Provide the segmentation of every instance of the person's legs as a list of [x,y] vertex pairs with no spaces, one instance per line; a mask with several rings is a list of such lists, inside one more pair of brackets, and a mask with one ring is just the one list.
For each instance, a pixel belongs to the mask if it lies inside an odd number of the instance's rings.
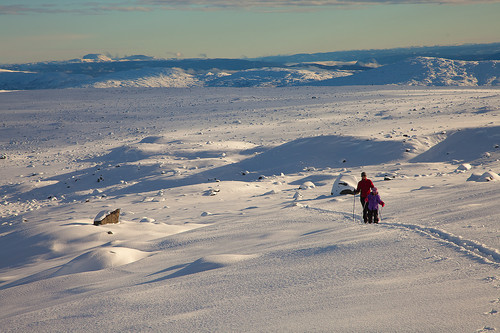
[[368,210],[367,213],[368,223],[372,223],[373,219],[374,210],[373,212],[373,210]]
[[361,204],[363,209],[363,219],[364,223],[367,223],[368,205],[369,204],[365,202],[366,198],[364,197],[360,197]]
[[373,221],[374,223],[378,223],[379,221],[378,213],[378,209],[376,210],[374,210],[373,213]]

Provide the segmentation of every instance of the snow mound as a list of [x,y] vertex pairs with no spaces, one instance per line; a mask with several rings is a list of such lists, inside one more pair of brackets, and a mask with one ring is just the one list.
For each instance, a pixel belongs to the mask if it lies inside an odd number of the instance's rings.
[[500,177],[497,173],[490,171],[489,171],[482,174],[478,174],[474,173],[467,179],[468,181],[483,182],[496,181],[500,181]]
[[471,164],[468,163],[464,163],[459,166],[458,166],[456,171],[459,172],[463,172],[471,170],[472,168]]
[[340,174],[336,179],[332,187],[331,194],[332,195],[337,195],[352,194],[352,193],[357,187],[357,186],[358,181],[355,176],[350,175]]
[[310,189],[312,189],[316,187],[314,183],[310,181],[308,181],[304,182],[304,183],[300,185],[299,189],[305,190]]
[[120,247],[102,247],[87,252],[77,257],[61,267],[56,273],[56,275],[66,275],[90,271],[95,271],[113,267],[117,267],[131,263],[147,257],[149,253],[130,248]]
[[248,255],[226,254],[221,254],[219,255],[212,255],[201,258],[189,264],[180,270],[171,275],[170,277],[178,277],[187,275],[194,274],[206,271],[220,268],[235,264],[247,260],[252,259],[258,257],[255,255]]

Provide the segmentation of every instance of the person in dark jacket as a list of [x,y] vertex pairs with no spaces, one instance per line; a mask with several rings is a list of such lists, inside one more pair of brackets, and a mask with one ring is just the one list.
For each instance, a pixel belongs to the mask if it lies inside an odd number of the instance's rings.
[[368,220],[368,212],[367,208],[366,199],[370,193],[371,189],[375,187],[373,183],[369,178],[368,180],[366,173],[362,171],[361,176],[362,179],[358,182],[357,187],[355,191],[355,194],[360,194],[360,199],[363,210],[363,220],[366,224]]
[[371,193],[367,196],[366,201],[367,211],[368,223],[379,223],[378,209],[379,203],[384,208],[385,204],[381,199],[379,194],[378,193],[377,188],[373,187]]

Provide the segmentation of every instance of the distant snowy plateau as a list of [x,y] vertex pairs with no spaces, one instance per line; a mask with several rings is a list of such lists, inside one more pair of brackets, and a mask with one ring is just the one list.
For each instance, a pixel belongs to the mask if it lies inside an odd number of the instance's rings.
[[356,61],[344,62],[340,65],[324,61],[287,64],[261,61],[226,59],[159,60],[136,57],[114,60],[101,55],[64,62],[42,63],[4,66],[0,71],[0,89],[9,90],[71,88],[158,87],[278,87],[308,85],[341,86],[346,85],[402,85],[425,86],[500,86],[500,60],[471,61],[456,60],[434,57],[417,56],[382,65],[376,63],[367,65]]

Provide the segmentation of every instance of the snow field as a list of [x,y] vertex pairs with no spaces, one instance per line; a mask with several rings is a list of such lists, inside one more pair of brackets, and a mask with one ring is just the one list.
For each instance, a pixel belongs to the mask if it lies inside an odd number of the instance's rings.
[[[472,174],[500,173],[498,110],[500,95],[496,89],[456,89],[392,87],[314,88],[303,87],[271,89],[82,89],[1,93],[0,151],[6,158],[0,160],[0,293],[0,327],[3,332],[46,331],[250,331],[330,331],[349,332],[372,331],[487,331],[499,328],[499,253],[500,181],[476,181]],[[339,174],[357,177],[366,170],[386,203],[379,226],[361,224],[359,197],[329,195]],[[93,226],[93,219],[101,210],[122,209],[119,225]]]

